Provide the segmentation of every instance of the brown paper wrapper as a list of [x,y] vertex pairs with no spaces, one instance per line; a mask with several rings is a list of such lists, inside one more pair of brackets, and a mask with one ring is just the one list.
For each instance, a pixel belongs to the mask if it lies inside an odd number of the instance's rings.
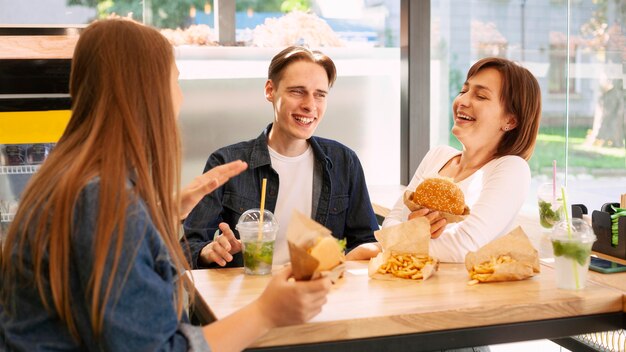
[[307,250],[314,246],[322,237],[332,237],[331,231],[298,211],[294,210],[289,224],[287,230],[287,239],[292,269],[293,277],[297,280],[308,280],[320,276],[329,276],[333,282],[342,275],[346,267],[342,264],[344,259],[335,267],[329,271],[322,272],[317,270],[320,263],[318,259],[309,254]]
[[519,226],[507,234],[487,244],[475,252],[469,252],[466,256],[465,263],[468,273],[476,265],[489,261],[500,256],[508,255],[516,261],[511,263],[496,264],[494,273],[480,282],[510,281],[521,280],[531,277],[540,272],[539,257],[537,250],[532,245],[524,231]]
[[[378,272],[378,268],[387,261],[392,254],[407,254],[428,255],[429,251],[430,229],[430,223],[424,218],[418,218],[390,227],[384,228],[375,232],[376,239],[381,245],[383,251],[374,258],[370,259],[368,267],[368,274],[372,279],[393,280],[405,280],[389,274],[382,274]],[[434,258],[434,264],[427,264],[421,271],[423,276],[423,280],[425,280],[434,274],[438,268],[438,260]]]
[[[463,221],[469,214],[469,208],[466,204],[464,212],[464,215],[458,215],[446,212],[440,211],[439,212],[442,216],[442,217],[446,219],[448,223],[454,223]],[[415,211],[420,209],[424,207],[413,202],[413,195],[414,191],[406,190],[403,196],[403,201],[405,205],[411,211]]]

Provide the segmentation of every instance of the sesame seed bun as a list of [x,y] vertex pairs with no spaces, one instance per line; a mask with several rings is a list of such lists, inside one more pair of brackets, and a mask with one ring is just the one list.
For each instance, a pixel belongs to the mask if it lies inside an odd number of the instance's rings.
[[430,209],[441,211],[457,215],[464,215],[466,207],[463,193],[457,185],[452,180],[445,178],[428,178],[418,185],[413,195],[412,201],[417,204]]

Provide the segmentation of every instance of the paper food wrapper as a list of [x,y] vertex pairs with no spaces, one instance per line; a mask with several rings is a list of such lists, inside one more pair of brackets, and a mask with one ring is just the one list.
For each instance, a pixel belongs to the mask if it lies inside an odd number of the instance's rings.
[[[406,190],[403,196],[403,201],[405,205],[411,211],[415,211],[420,209],[424,207],[413,202],[413,197],[414,191]],[[448,223],[454,223],[463,221],[469,215],[458,215],[446,212],[440,211],[439,212],[442,216],[442,217],[446,219]],[[465,213],[469,214],[469,209],[466,205],[465,209]]]
[[[380,266],[387,262],[389,258],[392,254],[406,254],[429,255],[430,227],[430,223],[423,217],[401,223],[401,224],[385,228],[375,232],[375,237],[382,247],[382,252],[370,260],[368,267],[368,274],[372,279],[393,280],[404,280],[389,274],[381,274],[378,270]],[[438,267],[438,260],[434,259],[434,264],[428,264],[421,270],[424,280],[433,275]]]
[[317,270],[320,263],[316,258],[309,254],[307,250],[313,247],[321,237],[332,237],[331,231],[322,225],[318,223],[294,209],[287,231],[287,239],[292,269],[293,277],[297,280],[309,280],[320,275],[329,276],[333,282],[341,277],[345,269],[343,262],[330,271],[322,272]]
[[495,266],[493,274],[484,280],[480,280],[480,282],[510,281],[521,280],[531,277],[540,272],[539,257],[537,250],[534,248],[524,231],[519,226],[507,234],[487,244],[475,252],[469,252],[466,256],[465,263],[468,273],[476,265],[487,262],[495,258],[506,255],[511,257],[516,262],[499,264]]

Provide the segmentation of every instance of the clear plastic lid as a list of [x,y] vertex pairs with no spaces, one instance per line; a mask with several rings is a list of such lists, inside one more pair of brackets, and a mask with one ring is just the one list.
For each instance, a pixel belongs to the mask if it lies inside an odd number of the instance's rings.
[[[245,211],[240,217],[236,226],[237,230],[242,230],[256,229],[258,230],[261,219],[261,214],[260,209],[256,208]],[[262,231],[274,231],[278,230],[279,225],[278,221],[272,212],[265,209],[263,213],[263,218]]]
[[551,237],[552,240],[557,240],[567,242],[582,242],[587,243],[596,241],[596,237],[591,226],[584,220],[577,218],[572,218],[570,225],[570,231],[568,231],[568,225],[565,220],[561,221],[554,225],[553,231]]

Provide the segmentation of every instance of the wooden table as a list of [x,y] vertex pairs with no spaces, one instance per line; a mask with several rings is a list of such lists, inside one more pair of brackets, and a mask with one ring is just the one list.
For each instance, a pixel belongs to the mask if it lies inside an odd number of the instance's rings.
[[[442,264],[435,276],[424,282],[404,280],[390,281],[370,280],[367,275],[367,262],[348,262],[345,277],[332,289],[322,313],[306,324],[273,329],[251,347],[270,348],[288,346],[292,349],[316,351],[321,349],[325,351],[352,349],[362,351],[373,350],[433,350],[575,335],[589,332],[613,330],[623,328],[624,310],[623,294],[613,288],[590,282],[583,291],[571,291],[556,289],[554,269],[542,265],[542,274],[525,281],[483,284],[468,286],[467,272],[462,264]],[[197,270],[192,271],[196,296],[196,310],[199,316],[208,321],[224,317],[255,299],[267,284],[269,277],[245,276],[242,268]]]

